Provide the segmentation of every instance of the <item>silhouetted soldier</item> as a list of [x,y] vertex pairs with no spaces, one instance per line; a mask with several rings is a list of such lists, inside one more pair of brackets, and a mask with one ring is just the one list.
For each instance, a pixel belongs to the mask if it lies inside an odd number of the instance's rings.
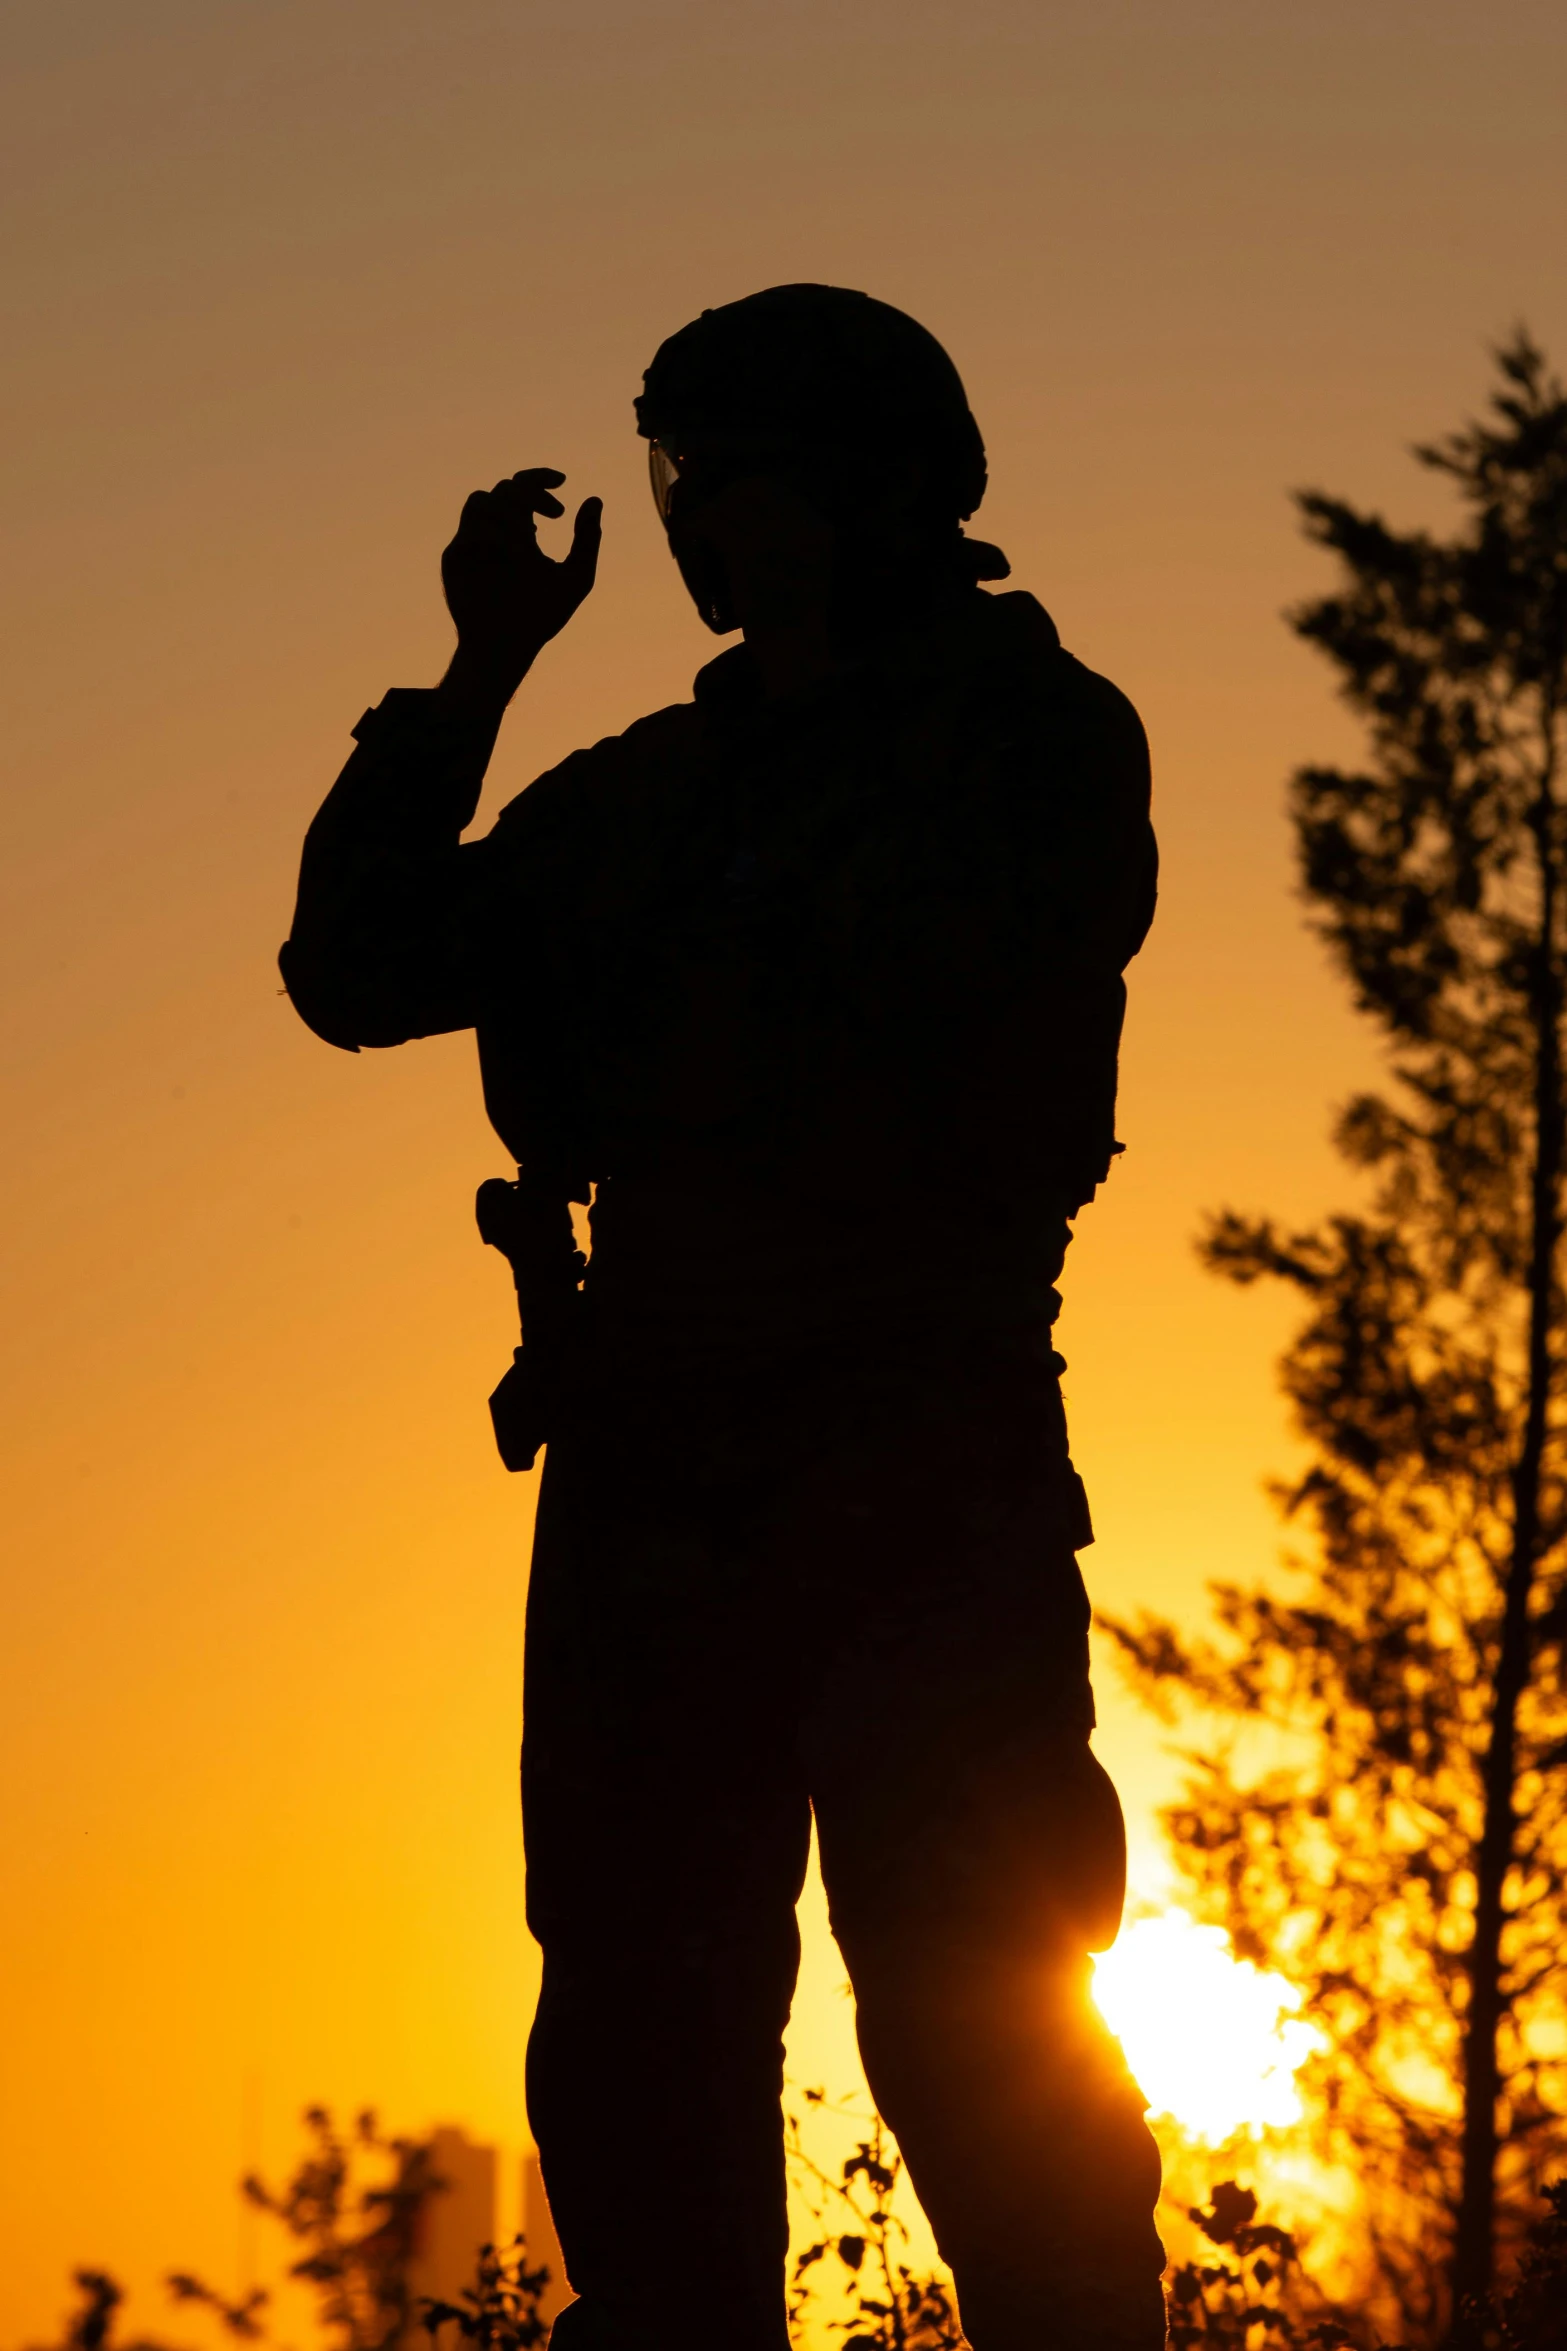
[[[1091,1751],[1082,1489],[1069,1463],[1052,1330],[1069,1221],[1109,1168],[1124,965],[1143,939],[1154,897],[1146,743],[1129,703],[1070,657],[1030,596],[979,592],[1007,563],[960,532],[986,486],[983,444],[947,355],[914,321],[855,292],[798,285],[705,313],[658,351],[636,409],[672,551],[707,624],[745,637],[699,673],[693,698],[565,760],[462,846],[506,703],[593,585],[600,509],[588,499],[559,565],[535,543],[559,473],[526,471],[469,500],[442,569],[459,648],[439,688],[388,694],[309,832],[285,979],[304,1019],[349,1050],[475,1027],[489,1114],[523,1170],[511,1247],[534,1351],[509,1438],[517,1459],[549,1435],[528,1608],[523,1775],[529,1914],[545,1963],[529,2058],[529,2112],[577,2301],[559,2321],[559,2351],[782,2351],[785,2230],[779,2092],[812,1808],[869,2080],[951,2264],[974,2351],[1151,2351],[1163,2341],[1156,2154],[1120,2055],[1087,2002],[1088,1954],[1114,1937],[1125,1878],[1120,1807]],[[593,1196],[591,1268],[580,1294],[564,1204]]]

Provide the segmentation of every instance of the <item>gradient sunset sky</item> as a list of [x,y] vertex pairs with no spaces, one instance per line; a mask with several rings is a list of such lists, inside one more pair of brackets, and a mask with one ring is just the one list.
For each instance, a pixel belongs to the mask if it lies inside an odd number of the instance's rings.
[[[629,406],[655,344],[705,305],[801,277],[863,287],[914,312],[955,354],[987,438],[994,487],[979,519],[1078,653],[1132,694],[1153,738],[1164,908],[1133,977],[1120,1130],[1130,1146],[1070,1254],[1063,1335],[1074,1436],[1100,1535],[1086,1562],[1096,1601],[1197,1611],[1206,1577],[1270,1570],[1282,1541],[1260,1483],[1291,1456],[1271,1371],[1288,1308],[1205,1281],[1189,1247],[1203,1208],[1229,1202],[1307,1217],[1350,1192],[1324,1143],[1330,1108],[1374,1063],[1294,899],[1282,790],[1294,763],[1353,749],[1326,672],[1279,618],[1327,575],[1298,537],[1286,492],[1305,483],[1441,523],[1446,496],[1404,453],[1481,402],[1491,343],[1524,318],[1567,367],[1567,11],[1551,0],[384,0],[11,0],[0,14],[7,338],[5,689],[5,1396],[0,2346],[50,2338],[73,2262],[106,2263],[134,2288],[133,2325],[184,2342],[154,2283],[172,2265],[236,2282],[235,2174],[254,2155],[279,2168],[308,2098],[522,2144],[521,2055],[533,1992],[514,1797],[522,1608],[534,1485],[500,1468],[484,1404],[513,1342],[506,1274],[473,1231],[473,1186],[506,1163],[482,1116],[469,1038],[351,1059],[313,1040],[278,991],[300,837],[367,703],[438,675],[449,649],[436,558],[468,489],[542,462],[607,500],[600,589],[518,698],[491,778],[488,813],[561,754],[675,698],[716,648],[685,599],[658,530]],[[1105,1669],[1099,1749],[1123,1782],[1143,1886],[1158,1882],[1151,1813],[1172,1769]],[[818,1929],[796,2063],[807,2079],[840,2061],[846,2020]]]

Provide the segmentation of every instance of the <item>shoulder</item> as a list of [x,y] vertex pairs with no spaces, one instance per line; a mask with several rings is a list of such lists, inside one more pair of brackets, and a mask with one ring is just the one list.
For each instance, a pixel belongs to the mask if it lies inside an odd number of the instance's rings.
[[667,706],[634,722],[627,730],[577,751],[535,779],[502,810],[488,839],[499,847],[535,847],[547,840],[596,835],[601,824],[620,822],[634,815],[639,806],[665,799],[671,785],[690,771],[697,753],[702,727],[696,706],[689,702]]
[[1150,819],[1151,775],[1147,738],[1133,702],[1118,686],[1064,649],[1050,617],[1031,595],[1013,593],[983,599],[987,609],[976,618],[981,644],[980,672],[995,681],[976,718],[993,751],[987,763],[1012,814],[1020,856],[1052,874],[1074,904],[1060,908],[1064,929],[1106,931],[1119,967],[1134,952],[1152,917],[1158,858]]
[[1065,649],[1050,615],[1031,594],[1017,591],[979,596],[971,621],[970,676],[974,684],[978,727],[1013,756],[1005,763],[1016,775],[1025,770],[1055,804],[1096,805],[1101,821],[1112,814],[1121,823],[1147,817],[1151,788],[1149,748],[1143,724],[1130,698],[1114,683]]
[[1052,618],[1035,597],[1023,590],[1001,594],[980,594],[974,632],[981,666],[1005,673],[1049,710],[1055,721],[1100,735],[1108,746],[1146,751],[1146,734],[1133,702],[1113,681],[1097,672],[1065,648]]

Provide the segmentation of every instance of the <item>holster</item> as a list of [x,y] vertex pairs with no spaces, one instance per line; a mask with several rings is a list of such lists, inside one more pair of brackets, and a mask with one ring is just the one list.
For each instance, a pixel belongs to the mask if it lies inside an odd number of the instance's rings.
[[576,1248],[570,1210],[573,1193],[564,1180],[544,1172],[519,1169],[516,1182],[494,1177],[479,1187],[475,1205],[481,1238],[504,1255],[511,1266],[518,1298],[521,1338],[510,1367],[489,1398],[492,1423],[501,1460],[509,1471],[529,1471],[549,1436],[574,1351],[587,1258]]

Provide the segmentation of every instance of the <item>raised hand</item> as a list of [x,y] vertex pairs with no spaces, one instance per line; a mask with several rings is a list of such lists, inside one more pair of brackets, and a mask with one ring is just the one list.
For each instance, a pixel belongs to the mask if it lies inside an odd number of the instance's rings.
[[445,682],[447,687],[489,702],[509,700],[542,646],[563,628],[593,587],[600,545],[602,501],[590,497],[577,509],[570,548],[559,562],[548,557],[538,545],[535,517],[560,517],[565,509],[552,492],[566,477],[556,469],[534,467],[471,495],[464,505],[456,534],[442,555],[442,577],[447,604],[458,632],[458,648]]

